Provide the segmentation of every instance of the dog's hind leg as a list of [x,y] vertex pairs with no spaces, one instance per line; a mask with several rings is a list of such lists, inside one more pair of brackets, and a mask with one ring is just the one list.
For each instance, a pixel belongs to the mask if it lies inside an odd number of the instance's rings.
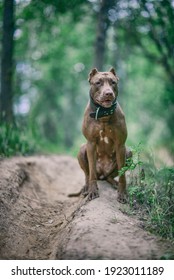
[[118,181],[115,179],[114,178],[118,176],[118,170],[117,165],[115,169],[111,174],[110,174],[106,177],[106,181],[110,183],[113,187],[115,189],[117,189],[118,185]]
[[77,157],[79,162],[80,167],[81,167],[84,172],[85,176],[85,184],[80,191],[76,193],[72,193],[67,196],[69,197],[76,197],[81,195],[82,194],[83,196],[87,196],[88,194],[89,178],[89,168],[88,164],[86,148],[86,144],[83,144],[81,147]]
[[[117,189],[118,187],[118,181],[115,179],[114,178],[118,176],[118,167],[116,166],[115,170],[110,174],[108,174],[110,175],[106,177],[106,181],[110,183],[113,187],[113,188]],[[132,151],[128,148],[126,146],[126,160],[131,158],[132,156]]]
[[110,183],[113,187],[115,189],[117,189],[118,183],[118,181],[111,177],[107,177],[106,181]]
[[126,148],[126,160],[132,158],[133,155],[131,150],[127,147]]
[[80,167],[81,167],[85,174],[85,184],[82,189],[81,192],[82,195],[86,196],[88,194],[89,180],[89,166],[87,156],[86,144],[83,144],[80,149],[79,153],[78,154],[78,159]]

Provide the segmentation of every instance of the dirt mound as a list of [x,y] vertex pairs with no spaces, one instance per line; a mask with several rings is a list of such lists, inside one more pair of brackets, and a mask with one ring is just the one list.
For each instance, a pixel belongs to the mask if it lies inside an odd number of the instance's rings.
[[60,229],[66,225],[68,218],[77,207],[78,198],[69,200],[67,196],[70,188],[75,191],[77,186],[81,186],[83,177],[77,165],[76,160],[69,157],[52,157],[39,156],[41,157],[15,158],[8,160],[1,161],[0,166],[0,210],[1,214],[0,227],[0,255],[1,259],[48,259],[52,251],[54,240]]
[[130,217],[122,213],[122,207],[116,200],[116,192],[105,182],[99,182],[100,197],[88,203],[84,198],[69,198],[68,194],[80,190],[83,184],[84,180],[83,174],[79,167],[76,159],[66,156],[35,156],[26,158],[22,157],[5,160],[0,161],[0,258],[3,259],[158,259],[172,248],[170,243],[166,241],[162,241],[158,238],[144,231],[140,226],[140,222],[135,218]]

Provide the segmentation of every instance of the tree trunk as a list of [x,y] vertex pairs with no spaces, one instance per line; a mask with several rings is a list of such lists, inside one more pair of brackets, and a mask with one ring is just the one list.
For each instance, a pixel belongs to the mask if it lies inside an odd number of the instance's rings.
[[13,39],[14,31],[14,0],[4,0],[3,9],[3,28],[2,47],[2,51],[1,72],[1,85],[0,106],[0,113],[1,121],[5,122],[6,123],[12,123],[13,119],[13,101],[12,103],[13,95],[12,85],[13,77],[13,53],[14,43]]
[[94,67],[98,68],[99,72],[103,70],[104,61],[105,57],[105,52],[107,33],[109,25],[110,22],[108,18],[108,14],[109,8],[111,8],[114,2],[113,0],[110,1],[106,0],[101,0],[100,3],[100,8],[98,13],[97,22],[97,30],[95,46],[95,50]]

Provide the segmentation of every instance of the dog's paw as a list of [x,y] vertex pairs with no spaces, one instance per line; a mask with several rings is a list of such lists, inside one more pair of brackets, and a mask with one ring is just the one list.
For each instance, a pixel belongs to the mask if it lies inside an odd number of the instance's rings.
[[98,197],[99,197],[99,193],[97,183],[94,179],[94,181],[91,181],[89,185],[88,194],[88,199],[89,201],[94,199]]
[[81,193],[85,198],[87,196],[89,192],[88,187],[86,184],[85,187],[84,185],[81,191]]
[[127,203],[127,197],[125,193],[122,193],[118,192],[117,200],[118,202],[123,204]]
[[99,197],[99,192],[97,188],[94,190],[89,192],[88,197],[88,199],[89,201]]

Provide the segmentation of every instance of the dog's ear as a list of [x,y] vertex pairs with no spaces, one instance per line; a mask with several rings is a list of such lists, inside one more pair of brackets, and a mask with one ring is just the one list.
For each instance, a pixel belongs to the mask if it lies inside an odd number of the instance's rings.
[[88,81],[90,82],[92,77],[97,73],[98,73],[98,70],[95,68],[91,70],[88,77]]
[[116,73],[114,68],[113,67],[108,71],[114,74],[116,77]]
[[116,76],[118,82],[119,80],[119,78],[116,73],[114,68],[113,67],[108,71],[114,74],[114,76]]

